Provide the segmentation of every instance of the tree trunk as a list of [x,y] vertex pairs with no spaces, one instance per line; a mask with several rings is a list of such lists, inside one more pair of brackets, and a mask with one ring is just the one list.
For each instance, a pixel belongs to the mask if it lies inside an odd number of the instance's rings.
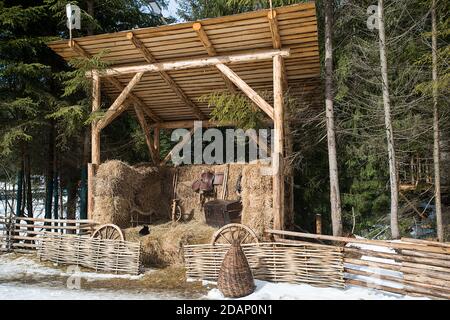
[[334,236],[342,236],[342,228],[341,205],[337,159],[334,117],[334,108],[333,67],[332,25],[333,9],[332,0],[325,0],[325,50],[326,86],[326,117],[328,146],[329,167],[330,183],[330,196],[331,208],[332,228]]
[[46,178],[45,176],[46,184],[46,189],[45,212],[45,219],[52,219],[52,206],[54,187],[54,147],[55,143],[54,134],[54,124],[52,120],[51,125],[49,132],[48,150],[47,167]]
[[58,206],[59,198],[59,182],[58,157],[55,151],[54,158],[54,183],[54,187],[53,214],[53,218],[58,220],[59,216],[58,212],[59,204]]
[[[76,182],[72,181],[69,181],[67,187],[67,220],[75,220],[76,218],[77,193],[77,187]],[[74,230],[67,230],[67,233],[74,233]],[[72,224],[67,224],[68,226],[72,226]]]
[[[83,160],[81,168],[81,174],[80,197],[80,219],[87,219],[87,199],[88,195],[87,176],[88,166],[90,159],[90,147],[91,131],[89,125],[84,129],[83,146]],[[87,0],[87,13],[94,19],[95,12],[94,7],[95,0]],[[87,29],[87,35],[94,35],[94,29],[92,25],[89,25]]]
[[24,168],[24,162],[23,153],[22,156],[21,163],[19,171],[17,175],[17,192],[16,211],[16,216],[19,217],[23,215],[22,206],[23,197],[22,199],[23,192],[23,188]]
[[382,80],[384,111],[387,139],[389,163],[391,198],[391,230],[392,238],[397,239],[400,237],[398,222],[398,186],[395,147],[391,114],[391,109],[389,88],[386,49],[386,45],[384,11],[384,0],[379,0],[378,2],[379,18],[380,56]]
[[[87,3],[87,12],[94,20],[94,12],[95,14],[94,7],[94,0],[88,0]],[[94,29],[92,25],[89,25],[87,29],[87,34],[89,35],[93,35],[94,33]]]
[[32,200],[33,202],[32,191],[31,170],[31,158],[28,152],[27,153],[25,157],[25,165],[24,169],[25,169],[25,182],[26,190],[26,203],[27,217],[33,218],[33,205]]
[[438,80],[437,59],[437,35],[436,0],[432,0],[432,64],[433,92],[433,114],[434,112],[433,120],[434,142],[433,154],[434,170],[435,198],[437,233],[438,239],[440,242],[444,242],[444,228],[442,216],[441,193],[440,163],[440,136],[439,121],[438,98],[438,89],[437,84]]

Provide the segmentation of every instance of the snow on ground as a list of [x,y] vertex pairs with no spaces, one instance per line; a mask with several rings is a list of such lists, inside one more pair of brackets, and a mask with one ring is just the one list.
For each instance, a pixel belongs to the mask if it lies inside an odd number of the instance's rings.
[[[411,299],[418,300],[414,297],[403,296],[377,291],[375,290],[351,286],[345,289],[329,288],[319,288],[304,284],[300,285],[277,283],[278,284],[256,280],[255,282],[257,287],[254,293],[241,299],[244,300],[390,300],[394,299],[409,300]],[[209,299],[225,299],[218,289],[211,289],[206,297]]]
[[[69,289],[67,285],[68,280],[74,273],[68,272],[66,268],[59,269],[41,264],[35,256],[27,255],[4,254],[0,256],[0,300],[107,300],[144,300],[167,299],[181,299],[184,297],[171,293],[154,292],[137,290],[131,291],[124,290],[96,289],[84,290],[81,284],[80,290],[74,289]],[[139,281],[144,275],[136,276],[126,275],[104,274],[92,272],[77,272],[76,275],[87,282],[98,280],[124,278]]]
[[[0,258],[0,299],[7,300],[21,299],[26,300],[51,300],[55,299],[68,300],[141,300],[172,299],[186,299],[187,296],[168,291],[162,292],[155,292],[140,290],[128,290],[124,287],[120,290],[106,289],[94,289],[86,290],[81,286],[81,290],[71,290],[67,288],[67,280],[72,273],[67,272],[66,268],[56,268],[50,264],[42,265],[36,257],[27,255],[3,254]],[[274,283],[256,280],[256,289],[254,293],[242,299],[271,300],[289,299],[302,300],[310,300],[314,299],[327,300],[362,300],[405,299],[418,299],[410,297],[391,294],[370,289],[355,287],[349,287],[345,289],[327,288],[319,288],[308,285],[301,285]],[[142,276],[137,276],[106,274],[101,274],[93,272],[82,272],[78,274],[86,281],[93,281],[105,279],[124,278],[140,281]],[[213,283],[204,281],[203,285],[211,290],[201,299],[225,299],[219,290],[213,287]]]
[[[47,276],[55,276],[68,277],[74,274],[70,270],[66,271],[55,268],[48,267],[38,262],[37,259],[33,259],[28,256],[18,256],[14,254],[4,254],[0,256],[0,280],[19,280],[25,277],[37,279]],[[143,275],[136,276],[119,274],[120,275],[110,274],[106,274],[91,272],[81,272],[81,271],[76,274],[87,281],[107,279],[122,278],[134,280],[140,279]]]
[[132,292],[124,290],[108,290],[104,289],[86,290],[70,290],[66,288],[53,286],[31,285],[12,283],[4,284],[0,283],[0,299],[3,300],[153,300],[170,299],[172,300],[181,299],[181,297],[175,295],[149,292]]

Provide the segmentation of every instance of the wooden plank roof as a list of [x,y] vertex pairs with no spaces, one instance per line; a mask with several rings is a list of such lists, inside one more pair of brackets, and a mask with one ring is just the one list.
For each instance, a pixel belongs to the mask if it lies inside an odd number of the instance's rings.
[[[199,97],[217,90],[227,90],[227,83],[215,67],[196,69],[167,71],[172,83],[185,95],[180,98],[180,92],[168,85],[167,77],[157,73],[146,73],[133,90],[133,94],[139,98],[151,112],[163,121],[185,120],[196,119],[195,113],[186,101],[194,104],[207,117],[210,111],[206,103],[199,102]],[[291,55],[284,60],[288,83],[292,94],[305,96],[318,85],[320,76],[320,66],[316,14],[314,2],[275,8],[278,28],[279,39],[283,48],[290,48]],[[271,11],[267,9],[253,12],[198,21],[201,25],[217,55],[227,55],[262,49],[272,49],[276,46],[268,16]],[[208,57],[208,52],[194,28],[195,21],[184,23],[132,30],[135,39],[144,44],[145,48],[157,62],[163,62]],[[76,44],[89,56],[105,51],[104,60],[109,62],[112,67],[141,65],[149,63],[148,59],[129,37],[130,30],[116,33],[97,35],[74,39]],[[235,64],[231,68],[256,91],[272,91],[273,83],[272,61],[258,61]],[[48,44],[51,49],[68,61],[79,56],[79,51],[70,47],[67,40],[60,40]],[[120,94],[118,87],[107,81],[102,81],[102,92],[114,99]],[[132,78],[132,74],[115,77],[125,87]]]

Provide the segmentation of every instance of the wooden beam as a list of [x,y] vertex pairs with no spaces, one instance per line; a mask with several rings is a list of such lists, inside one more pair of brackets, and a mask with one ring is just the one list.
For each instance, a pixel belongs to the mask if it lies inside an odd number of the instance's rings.
[[98,165],[89,162],[88,167],[88,200],[87,198],[88,206],[88,219],[92,219],[93,214],[95,207],[95,197],[94,193],[95,185],[95,177],[97,172],[98,166]]
[[150,128],[145,118],[145,116],[142,110],[139,106],[135,105],[134,106],[135,112],[137,116],[138,121],[144,133],[145,138],[146,142],[149,152],[151,158],[154,164],[157,165],[159,164],[159,158],[156,154],[155,145],[150,133]]
[[217,56],[217,53],[215,49],[208,36],[204,30],[202,24],[199,22],[197,22],[193,24],[193,29],[194,29],[203,45],[210,56]]
[[240,89],[260,108],[272,119],[274,119],[274,111],[272,107],[255,91],[246,83],[233,71],[227,66],[223,64],[217,64],[217,68],[226,76]]
[[[150,126],[154,128],[167,129],[176,129],[185,128],[189,129],[194,127],[194,123],[199,121],[197,120],[182,120],[178,121],[171,121],[169,122],[155,123]],[[202,121],[202,127],[204,128],[217,127],[226,127],[230,126],[231,127],[235,125],[231,122],[227,123],[223,123],[219,124],[218,122],[205,120],[206,121]]]
[[[247,62],[267,60],[271,59],[276,56],[288,57],[290,54],[290,49],[270,49],[266,50],[261,50],[238,54],[194,59],[159,63],[147,64],[133,66],[117,67],[104,70],[99,74],[103,77],[107,77],[128,74],[142,72],[155,72],[175,70],[182,70],[194,68],[200,68],[222,64],[229,64]],[[92,77],[92,72],[90,70],[85,76]]]
[[[100,128],[99,130],[97,122],[93,122],[91,126],[92,127],[91,146],[91,151],[92,163],[98,165],[101,163],[100,154]],[[100,109],[101,105],[101,81],[98,73],[94,73],[92,79],[93,83],[92,90],[92,112],[96,112]]]
[[[94,181],[97,168],[101,161],[100,134],[100,130],[97,129],[97,125],[94,121],[91,126],[91,163],[88,164],[88,200],[87,198],[88,206],[88,218],[91,218],[94,211]],[[95,112],[99,110],[101,105],[101,81],[98,73],[94,73],[92,79],[93,83],[92,88],[92,112]]]
[[153,129],[154,145],[155,155],[157,162],[158,167],[160,164],[161,159],[160,158],[160,128],[156,127],[154,128]]
[[[279,30],[278,20],[277,15],[277,11],[273,9],[272,10],[268,12],[268,16],[269,26],[271,34],[273,46],[274,49],[281,49],[282,45],[282,42]],[[288,87],[288,80],[285,66],[284,59],[282,63],[283,73],[283,84],[285,89],[289,88]]]
[[182,148],[183,146],[191,141],[191,138],[195,131],[196,131],[197,127],[190,129],[190,132],[183,136],[182,141],[177,144],[166,156],[161,163],[162,166],[166,165],[168,161],[170,161],[172,158],[173,154],[176,148],[177,149]]
[[[197,118],[202,120],[206,118],[205,117],[200,110],[191,100],[166,71],[160,71],[159,73],[162,78],[166,83],[169,86],[185,105],[189,107]],[[136,37],[133,32],[129,32],[126,36],[141,53],[144,57],[147,62],[152,64],[158,62],[150,51],[141,40]]]
[[74,40],[70,40],[68,43],[69,47],[79,55],[86,58],[91,58],[91,55],[86,51]]
[[284,170],[284,119],[284,108],[283,79],[282,57],[278,56],[273,59],[274,87],[274,127],[275,135],[273,153],[273,166],[274,170],[273,179],[273,198],[274,220],[273,218],[274,229],[283,230],[285,225],[284,223],[285,205],[284,207],[285,197]]
[[205,115],[201,112],[200,108],[193,103],[190,99],[184,92],[175,82],[170,75],[163,71],[164,72],[159,72],[159,73],[164,80],[172,89],[182,102],[191,109],[193,113],[198,119],[202,120],[206,119]]
[[269,25],[273,44],[273,48],[280,49],[282,44],[280,35],[279,31],[277,13],[274,9],[268,12],[268,15]]
[[130,40],[132,42],[136,49],[138,49],[144,57],[147,62],[150,63],[156,63],[157,61],[154,57],[153,55],[145,45],[140,39],[136,38],[133,32],[129,32],[126,34],[126,38]]
[[103,118],[98,122],[97,127],[100,131],[104,128],[109,124],[117,117],[126,109],[126,105],[123,104],[127,98],[132,90],[137,84],[141,79],[144,73],[140,72],[134,76],[130,82],[124,89],[111,106],[108,110]]
[[[142,101],[139,97],[138,97],[132,93],[130,93],[129,98],[135,103],[142,107],[146,113],[150,118],[156,122],[160,122],[161,120],[158,116],[151,111]],[[74,40],[68,42],[70,48],[79,55],[86,58],[91,58],[92,56],[85,50]],[[117,79],[113,77],[106,78],[106,80],[117,89],[122,92],[125,88],[125,86]]]
[[[198,36],[209,56],[217,56],[217,52],[210,40],[208,36],[203,28],[202,24],[200,22],[196,22],[193,26],[194,31],[196,32]],[[225,76],[220,72],[220,74],[224,81],[227,88],[230,92],[234,93],[237,91],[236,88],[232,82]]]
[[[128,96],[132,103],[136,104],[142,108],[142,109],[147,115],[151,119],[156,122],[161,122],[162,120],[149,108],[147,106],[141,99],[131,92],[130,92]],[[111,77],[107,78],[104,79],[107,79],[114,87],[115,85],[116,89],[122,92],[125,88],[125,87],[118,79]]]
[[[294,223],[294,181],[292,165],[284,169],[287,173],[284,192],[286,196],[285,201],[285,212],[284,223],[288,226],[292,226]],[[272,9],[268,13],[269,28],[271,33],[273,48],[279,50],[282,46],[282,42],[279,30],[278,17],[277,10]],[[284,128],[286,139],[286,144],[285,155],[288,156],[293,152],[292,143],[292,136],[290,130],[288,115],[287,110],[284,114],[284,120],[285,128]],[[288,89],[288,79],[284,59],[282,59],[281,64],[283,87],[283,91]]]

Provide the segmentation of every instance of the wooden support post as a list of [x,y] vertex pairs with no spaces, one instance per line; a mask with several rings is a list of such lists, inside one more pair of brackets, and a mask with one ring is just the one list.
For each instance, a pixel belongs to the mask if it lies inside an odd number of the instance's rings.
[[274,119],[274,111],[272,107],[255,91],[243,80],[232,70],[227,66],[223,64],[217,64],[217,68],[235,84],[239,88],[260,108],[272,119]]
[[[194,31],[197,33],[198,37],[202,43],[209,56],[217,56],[217,52],[214,47],[200,22],[196,22],[193,26]],[[220,74],[224,81],[227,88],[230,92],[234,93],[237,91],[235,86],[234,85],[224,74],[220,72]]]
[[145,138],[149,153],[152,160],[155,165],[159,165],[159,159],[156,154],[155,145],[150,133],[150,128],[145,118],[145,116],[143,112],[139,106],[135,105],[134,107],[138,121],[144,133]]
[[316,234],[322,234],[322,215],[320,214],[316,214]]
[[[92,163],[98,165],[101,163],[100,154],[100,133],[101,129],[98,127],[98,123],[93,122],[92,127],[92,146],[91,144],[92,152]],[[98,73],[94,73],[93,75],[92,104],[92,112],[96,112],[100,109],[101,101],[101,87],[100,78]]]
[[[201,111],[186,94],[167,72],[163,71],[160,71],[159,74],[166,83],[180,99],[185,105],[191,109],[194,114],[198,119],[202,120],[206,118]],[[136,37],[133,32],[128,32],[127,37],[140,52],[148,63],[157,63],[157,61],[153,55],[150,51],[141,40]]]
[[[272,40],[273,48],[275,49],[279,49],[282,47],[282,43],[281,38],[279,31],[279,26],[278,22],[277,13],[273,8],[272,10],[268,12],[268,18],[269,24]],[[285,89],[289,88],[288,87],[288,82],[286,70],[284,60],[282,61],[283,73],[283,84]]]
[[[130,91],[129,95],[129,99],[132,103],[136,104],[142,108],[149,118],[156,122],[158,122],[162,121],[154,112],[150,110],[146,104],[137,96],[131,92]],[[106,78],[105,79],[112,84],[115,88],[121,92],[125,89],[125,87],[118,79],[112,77]]]
[[156,165],[159,166],[161,158],[160,157],[160,130],[157,126],[153,129],[154,135],[153,141],[154,139],[154,145],[155,157],[157,161]]
[[98,165],[89,162],[88,167],[88,197],[87,202],[88,210],[88,214],[87,218],[92,220],[95,206],[95,202],[94,198],[95,194],[94,195],[95,183],[95,177],[97,172],[98,166]]
[[108,110],[103,118],[98,122],[97,126],[100,130],[104,128],[108,125],[126,109],[126,105],[124,103],[133,89],[139,82],[143,76],[143,72],[138,72],[132,79],[129,83],[123,90]]
[[274,228],[280,230],[284,230],[284,203],[285,199],[284,192],[285,188],[284,181],[284,110],[283,83],[283,78],[282,57],[278,56],[273,59],[274,89],[274,127],[275,135],[273,153],[273,166],[274,170],[273,181],[273,194],[274,224]]
[[[94,187],[95,169],[101,162],[100,130],[95,122],[91,125],[91,161],[92,163],[88,165],[88,219],[90,219],[94,210]],[[95,112],[99,110],[101,105],[101,81],[98,73],[94,71],[93,75],[92,98],[92,112]]]
[[[152,119],[157,122],[162,121],[159,117],[146,107],[145,103],[142,102],[137,96],[130,92],[129,94],[129,98],[135,103],[136,103],[142,107],[148,116]],[[71,49],[80,56],[90,59],[92,56],[78,44],[75,40],[71,40],[68,44]],[[105,79],[118,90],[122,92],[125,88],[119,80],[115,78],[111,77]],[[95,71],[91,72],[94,73]]]

